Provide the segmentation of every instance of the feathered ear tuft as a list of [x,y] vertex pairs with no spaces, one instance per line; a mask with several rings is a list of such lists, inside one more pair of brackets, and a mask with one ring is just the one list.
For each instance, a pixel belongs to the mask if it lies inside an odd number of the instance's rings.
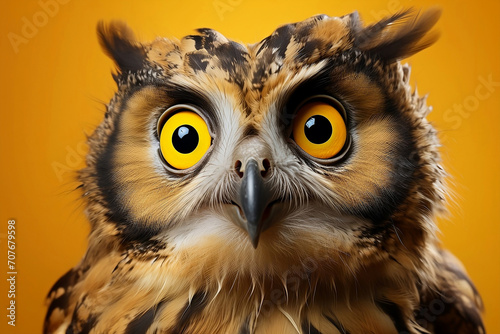
[[371,53],[376,54],[380,57],[389,61],[395,61],[403,59],[412,55],[430,46],[438,39],[439,35],[436,31],[429,32],[439,19],[442,11],[438,8],[432,8],[420,13],[415,13],[413,9],[408,9],[395,14],[372,25],[363,28],[360,23],[357,15],[351,15],[351,27],[354,28],[354,44],[359,50]]
[[102,21],[97,24],[97,32],[100,44],[106,54],[114,60],[120,72],[135,71],[142,69],[144,61],[146,57],[145,51],[140,43],[136,41],[133,31],[123,22],[117,21],[113,21],[108,24],[104,24]]

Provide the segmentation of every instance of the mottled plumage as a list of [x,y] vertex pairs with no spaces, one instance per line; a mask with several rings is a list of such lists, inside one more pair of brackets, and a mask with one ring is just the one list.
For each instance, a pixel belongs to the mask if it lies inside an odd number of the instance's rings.
[[[439,17],[439,10],[430,10],[418,15],[407,10],[365,28],[356,13],[340,17],[316,16],[299,23],[284,25],[259,43],[251,45],[238,44],[209,29],[200,29],[198,34],[178,40],[159,38],[149,43],[138,42],[124,23],[99,24],[98,33],[103,50],[116,61],[118,92],[107,107],[104,119],[89,139],[87,165],[79,174],[91,228],[88,250],[81,262],[61,278],[50,291],[44,333],[419,333],[485,333],[480,314],[482,300],[457,259],[440,247],[436,235],[435,216],[444,210],[446,192],[435,130],[425,118],[431,109],[409,84],[410,67],[398,62],[433,43],[437,36],[429,31]],[[312,156],[299,144],[294,125],[301,107],[311,101],[335,106],[348,133],[339,152],[328,158]],[[191,168],[174,168],[160,143],[164,124],[176,114],[176,105],[198,115],[207,126],[210,139],[206,153]]]

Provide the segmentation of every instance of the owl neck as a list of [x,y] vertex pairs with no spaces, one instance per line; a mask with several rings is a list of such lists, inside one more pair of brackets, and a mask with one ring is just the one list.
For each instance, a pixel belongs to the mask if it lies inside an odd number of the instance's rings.
[[[81,267],[86,268],[83,278],[74,293],[79,296],[78,289],[84,292],[89,303],[97,306],[92,312],[99,315],[100,325],[105,326],[117,321],[112,311],[116,305],[120,305],[120,314],[138,322],[144,320],[143,315],[154,314],[158,328],[176,333],[310,333],[316,329],[321,333],[343,333],[343,327],[355,332],[392,333],[395,325],[392,317],[410,314],[418,302],[416,276],[401,264],[391,259],[372,259],[369,265],[357,265],[347,258],[289,265],[287,271],[279,272],[240,270],[243,266],[237,263],[221,263],[218,267],[207,258],[192,259],[169,248],[153,244],[133,247],[126,250],[112,247],[108,256],[102,257],[95,253],[88,253]],[[359,321],[367,317],[373,321]],[[414,331],[405,327],[409,334]]]

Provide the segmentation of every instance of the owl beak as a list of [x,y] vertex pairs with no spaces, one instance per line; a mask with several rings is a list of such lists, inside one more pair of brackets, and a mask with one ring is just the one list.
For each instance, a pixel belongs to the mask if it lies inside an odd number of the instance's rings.
[[245,228],[249,235],[252,245],[257,248],[261,232],[267,228],[271,219],[270,215],[271,207],[270,202],[271,197],[268,185],[261,174],[261,170],[256,160],[252,159],[249,159],[245,166],[244,173],[239,194],[239,203],[246,219],[246,223],[241,224]]

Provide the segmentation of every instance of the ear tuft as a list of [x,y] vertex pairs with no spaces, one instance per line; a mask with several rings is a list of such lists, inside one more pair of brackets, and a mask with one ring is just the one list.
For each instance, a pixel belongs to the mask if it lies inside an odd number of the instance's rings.
[[123,22],[115,21],[106,24],[101,21],[97,26],[97,32],[100,44],[106,54],[113,59],[118,67],[120,72],[135,71],[142,69],[144,61],[146,57],[145,52],[141,44],[136,41],[133,31]]
[[354,31],[354,45],[362,51],[376,54],[380,57],[389,61],[395,61],[403,59],[412,55],[430,46],[438,39],[439,35],[437,32],[429,32],[438,20],[441,14],[441,10],[435,7],[427,10],[421,13],[415,13],[413,9],[404,10],[367,27],[360,29],[359,28]]

